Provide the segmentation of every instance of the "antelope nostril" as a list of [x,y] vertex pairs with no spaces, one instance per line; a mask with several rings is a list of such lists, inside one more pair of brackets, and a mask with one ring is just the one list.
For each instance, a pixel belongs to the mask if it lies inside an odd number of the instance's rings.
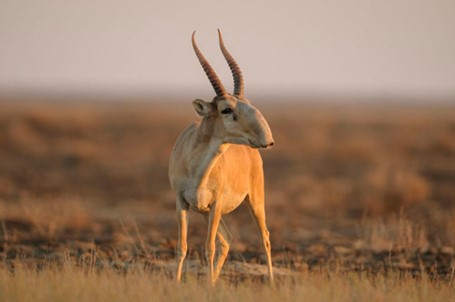
[[261,148],[267,149],[268,148],[272,147],[274,144],[274,142],[270,142],[272,143],[262,145]]

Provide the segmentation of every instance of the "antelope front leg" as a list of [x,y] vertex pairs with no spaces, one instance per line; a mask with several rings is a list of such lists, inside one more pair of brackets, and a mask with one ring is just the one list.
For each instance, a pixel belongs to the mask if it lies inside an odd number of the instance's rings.
[[206,258],[208,262],[208,266],[209,272],[208,271],[209,278],[213,286],[214,285],[219,274],[215,275],[214,269],[215,247],[216,247],[215,242],[216,237],[221,218],[221,208],[217,201],[211,208],[208,220],[208,235],[205,248]]
[[[222,218],[221,217],[220,222],[220,223],[217,234],[217,237],[220,244],[217,248],[218,249],[219,247],[218,255],[215,261],[214,275],[214,279],[217,280],[221,272],[223,266],[227,257],[229,250],[229,246],[231,239],[232,241],[232,236]],[[208,216],[204,215],[204,219],[208,224]]]
[[223,266],[228,254],[229,248],[229,243],[221,232],[218,232],[217,234],[220,245],[221,251],[220,249],[219,254],[216,260],[214,275],[213,279],[216,281],[218,278],[221,272]]
[[177,273],[176,278],[177,282],[181,282],[182,268],[183,264],[187,251],[187,238],[188,216],[187,217],[188,209],[188,205],[182,204],[178,202],[177,205],[177,213],[179,228],[179,232],[177,250]]

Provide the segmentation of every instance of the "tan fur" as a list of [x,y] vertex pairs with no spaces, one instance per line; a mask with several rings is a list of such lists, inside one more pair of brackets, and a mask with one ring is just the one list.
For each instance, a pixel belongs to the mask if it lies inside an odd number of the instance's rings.
[[[192,38],[193,48],[217,95],[210,103],[197,99],[193,101],[194,110],[202,117],[202,121],[191,125],[183,131],[177,140],[170,158],[169,175],[171,186],[176,193],[176,205],[179,228],[179,237],[177,251],[177,281],[181,280],[183,262],[187,251],[188,211],[190,207],[203,215],[208,223],[208,234],[205,248],[209,269],[209,277],[212,284],[216,282],[228,253],[231,236],[221,216],[235,210],[243,201],[247,202],[251,213],[259,229],[267,256],[267,262],[270,282],[273,278],[269,235],[265,221],[264,194],[264,182],[262,160],[257,148],[269,148],[274,144],[271,131],[264,117],[243,95],[243,78],[239,67],[224,45],[220,31],[218,31],[221,49],[233,73],[234,83],[234,95],[228,94],[214,71],[197,46],[193,33]],[[219,253],[215,262],[215,245],[217,237],[219,245]]]
[[[181,279],[182,267],[187,248],[187,212],[190,207],[194,210],[206,216],[209,224],[208,236],[206,246],[206,254],[209,265],[209,273],[212,283],[216,282],[227,254],[229,247],[228,229],[223,226],[223,231],[219,230],[221,215],[229,213],[239,206],[244,201],[246,200],[260,230],[266,252],[270,279],[273,280],[269,236],[265,223],[264,198],[264,186],[262,160],[258,150],[251,148],[260,146],[267,147],[274,143],[267,123],[258,110],[246,103],[229,96],[227,100],[219,100],[205,104],[211,111],[205,116],[200,124],[194,124],[188,127],[179,137],[173,150],[170,161],[169,174],[171,185],[177,194],[177,210],[179,222],[178,265],[177,280]],[[220,113],[226,106],[233,108],[237,121],[225,121],[234,118]],[[214,267],[215,244],[215,235],[220,243],[221,251]]]

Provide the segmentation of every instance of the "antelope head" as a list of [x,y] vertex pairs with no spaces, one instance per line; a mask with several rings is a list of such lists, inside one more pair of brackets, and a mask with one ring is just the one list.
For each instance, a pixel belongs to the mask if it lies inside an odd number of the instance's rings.
[[193,47],[197,57],[215,91],[216,95],[210,103],[200,99],[193,100],[193,105],[196,111],[211,127],[211,134],[225,143],[248,145],[253,148],[271,148],[274,144],[272,134],[269,125],[259,110],[252,106],[250,101],[244,95],[244,83],[242,74],[238,65],[232,56],[225,47],[220,30],[218,30],[220,47],[223,54],[231,70],[234,81],[234,90],[233,94],[227,93],[222,83],[213,69],[197,46],[195,39],[195,32],[193,32],[192,39]]

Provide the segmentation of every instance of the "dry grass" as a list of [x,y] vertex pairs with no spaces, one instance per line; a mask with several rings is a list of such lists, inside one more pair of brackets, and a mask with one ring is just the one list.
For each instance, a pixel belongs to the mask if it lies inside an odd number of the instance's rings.
[[152,273],[144,269],[137,269],[127,274],[123,274],[107,269],[95,272],[68,264],[63,267],[57,268],[51,265],[39,271],[21,266],[15,268],[14,273],[4,270],[0,270],[0,301],[151,301],[300,301],[304,300],[313,301],[423,301],[454,301],[454,286],[449,282],[435,281],[426,276],[417,279],[397,273],[376,276],[364,274],[352,273],[346,274],[328,271],[296,274],[279,283],[274,287],[248,280],[236,284],[222,281],[214,287],[194,278],[188,278],[186,282],[178,285],[164,274]]
[[[89,226],[92,222],[87,206],[78,200],[66,198],[62,199],[37,199],[26,196],[22,196],[17,202],[13,203],[0,202],[0,220],[4,222],[9,221],[24,222],[30,224],[30,235],[36,238],[41,238],[51,240],[61,237],[66,230],[77,230]],[[10,236],[4,228],[4,235]]]
[[279,281],[277,288],[271,288],[263,283],[264,259],[256,228],[244,206],[225,218],[235,238],[221,282],[215,289],[205,286],[205,264],[203,248],[206,231],[204,220],[195,215],[190,216],[189,255],[185,269],[186,283],[176,288],[172,280],[176,231],[174,198],[167,181],[167,164],[169,153],[178,134],[188,123],[196,119],[190,105],[141,103],[35,102],[0,101],[0,301],[137,300],[236,300],[291,301],[304,299],[314,301],[450,301],[455,295],[453,283],[455,254],[455,106],[369,105],[258,105],[270,123],[277,145],[263,154],[266,177],[267,213],[273,248],[273,259]]

